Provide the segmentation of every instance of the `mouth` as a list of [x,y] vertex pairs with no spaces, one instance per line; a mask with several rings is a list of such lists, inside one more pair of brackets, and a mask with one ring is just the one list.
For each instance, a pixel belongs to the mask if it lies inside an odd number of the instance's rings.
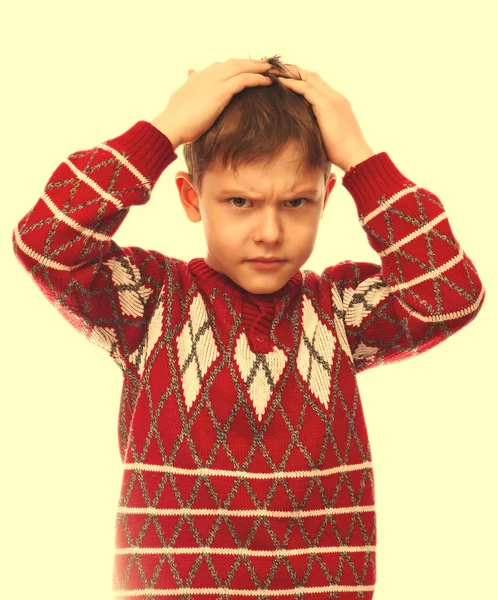
[[267,263],[274,263],[285,262],[285,259],[248,259],[248,262]]
[[282,260],[260,261],[262,260],[250,260],[246,261],[251,265],[253,269],[264,270],[276,270],[280,268],[286,261]]

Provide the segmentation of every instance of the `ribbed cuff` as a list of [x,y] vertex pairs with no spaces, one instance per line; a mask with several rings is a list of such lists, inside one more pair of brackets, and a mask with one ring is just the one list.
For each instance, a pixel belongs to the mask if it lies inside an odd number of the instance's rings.
[[371,157],[360,163],[346,173],[342,180],[343,186],[349,191],[356,203],[359,213],[364,214],[379,206],[378,200],[384,195],[389,196],[394,193],[399,192],[401,188],[407,184],[414,185],[413,182],[400,172],[386,152],[381,152]]
[[167,166],[174,161],[178,157],[172,146],[170,140],[160,131],[148,121],[140,120],[124,133],[105,142],[117,150],[122,151],[131,157],[136,167],[147,176],[150,181],[155,182],[160,176]]

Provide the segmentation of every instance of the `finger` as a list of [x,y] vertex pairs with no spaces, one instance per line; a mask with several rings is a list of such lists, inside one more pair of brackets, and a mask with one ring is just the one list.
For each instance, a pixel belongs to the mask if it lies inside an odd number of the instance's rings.
[[297,81],[296,80],[283,78],[282,77],[278,79],[280,80],[279,81],[286,90],[294,92],[299,94],[304,95],[304,94],[303,90],[297,89],[299,88],[293,84]]
[[[246,75],[253,76],[254,73],[258,73],[270,70],[271,64],[259,61],[238,61],[231,59],[222,65],[221,79],[225,81],[229,81],[234,78],[243,77]],[[255,75],[258,78],[269,79],[271,78],[265,76]],[[253,85],[262,85],[261,79],[259,79],[259,82]],[[240,88],[240,90],[244,88]]]
[[273,65],[270,63],[263,61],[256,61],[253,66],[258,69],[259,68],[266,70],[267,70],[271,69]]
[[278,79],[280,83],[288,85],[289,85],[291,88],[294,83],[302,83],[302,81],[300,80],[292,79],[294,78],[279,77]]
[[242,80],[242,89],[245,87],[254,87],[262,85],[269,85],[273,83],[272,79],[264,75],[245,73],[239,76]]
[[304,96],[306,100],[307,100],[311,103],[310,99],[309,101],[310,88],[305,81],[288,78],[280,77],[279,81],[284,87],[288,89]]
[[279,77],[279,81],[285,84],[289,89],[304,94],[305,90],[308,90],[308,95],[314,89],[323,94],[341,97],[342,95],[333,88],[318,76],[315,77],[313,72],[304,71],[305,76],[302,80],[300,79]]
[[272,79],[264,75],[253,74],[245,72],[230,78],[224,82],[228,87],[232,96],[237,93],[243,90],[244,88],[262,86],[268,86],[273,83]]

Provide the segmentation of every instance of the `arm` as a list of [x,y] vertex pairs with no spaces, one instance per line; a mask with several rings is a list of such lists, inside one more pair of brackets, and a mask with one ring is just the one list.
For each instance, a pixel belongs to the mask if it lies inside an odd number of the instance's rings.
[[330,282],[337,324],[342,331],[343,346],[350,355],[358,372],[380,365],[398,361],[424,352],[440,343],[472,321],[481,309],[485,294],[485,290],[474,265],[454,237],[444,207],[436,195],[412,182],[400,173],[385,151],[367,159],[349,170],[343,178],[343,184],[355,201],[360,222],[368,238],[369,244],[379,255],[381,264],[346,261],[325,269],[324,275]]
[[156,307],[165,277],[166,257],[157,252],[134,247],[121,248],[112,238],[132,206],[146,203],[157,180],[166,167],[177,157],[168,138],[146,121],[139,121],[123,134],[91,149],[74,152],[56,168],[37,203],[19,222],[11,237],[16,257],[41,291],[67,321],[93,343],[105,350],[121,369],[140,369],[147,348],[148,325]]

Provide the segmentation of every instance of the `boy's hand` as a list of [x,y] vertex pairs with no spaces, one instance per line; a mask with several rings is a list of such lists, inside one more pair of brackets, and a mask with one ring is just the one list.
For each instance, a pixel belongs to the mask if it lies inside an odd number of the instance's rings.
[[310,104],[317,119],[327,153],[331,162],[346,171],[375,154],[366,142],[348,99],[328,84],[315,72],[310,71],[291,65],[286,64],[285,66],[291,74],[297,71],[303,79],[286,78],[278,72],[269,70],[279,76],[279,81],[287,88],[304,96]]
[[262,74],[272,66],[265,61],[250,59],[229,59],[224,62],[216,62],[200,71],[189,70],[188,79],[170,98],[166,109],[150,122],[168,136],[175,149],[179,145],[195,141],[209,129],[230,101],[235,94],[247,87],[272,84],[272,79]]

